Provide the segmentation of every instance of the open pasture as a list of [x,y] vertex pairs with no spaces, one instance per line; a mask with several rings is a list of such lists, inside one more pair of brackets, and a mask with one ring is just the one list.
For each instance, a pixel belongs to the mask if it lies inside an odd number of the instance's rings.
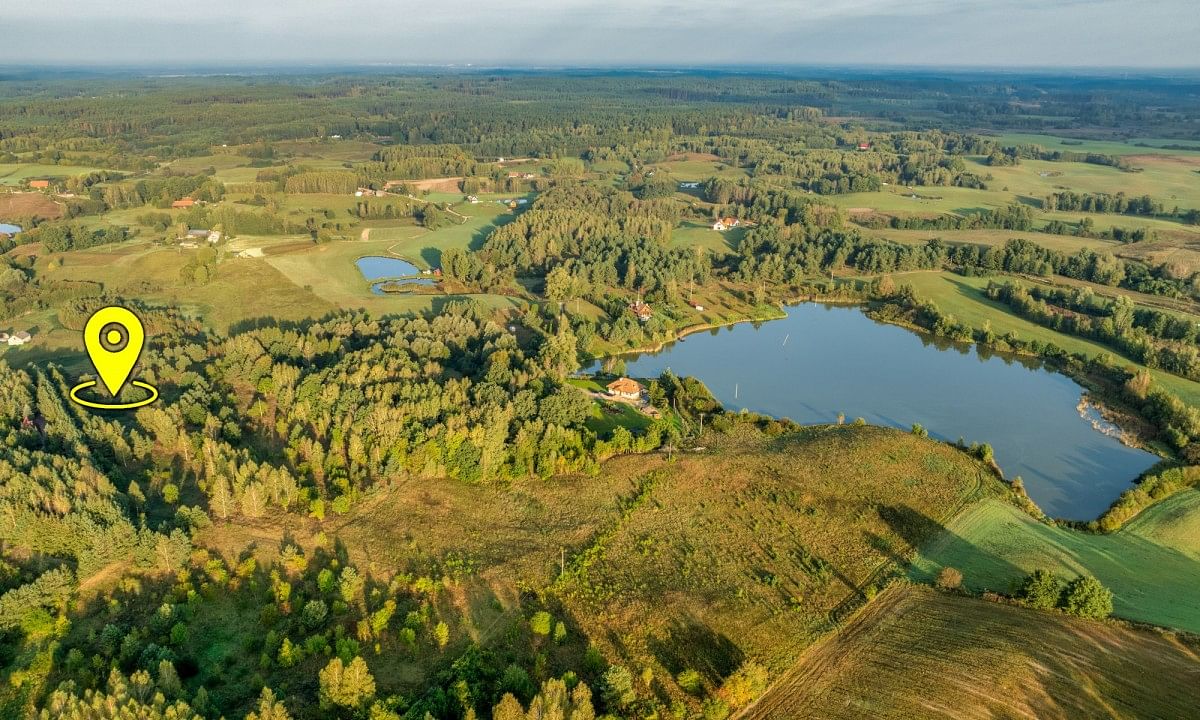
[[[1200,157],[1200,141],[1190,140],[1134,137],[1124,141],[1116,140],[1066,138],[1052,135],[1025,133],[1004,133],[996,136],[996,141],[1002,145],[1040,145],[1049,150],[1095,153],[1122,156],[1145,154],[1158,154]],[[1166,149],[1170,145],[1194,147],[1198,150]]]
[[1041,523],[1011,504],[989,498],[953,519],[937,537],[922,549],[911,571],[915,580],[931,581],[944,566],[955,567],[963,573],[965,586],[977,591],[989,589],[1008,593],[1025,575],[1041,567],[1069,579],[1081,574],[1092,574],[1114,593],[1114,614],[1120,617],[1200,633],[1200,598],[1194,591],[1196,578],[1200,576],[1200,490],[1187,490],[1150,507],[1125,526],[1112,534],[1092,534]]
[[30,178],[39,179],[62,179],[91,173],[100,170],[100,168],[81,166],[22,163],[0,163],[0,185],[17,185]]
[[42,193],[34,192],[22,193],[14,192],[12,193],[0,193],[0,222],[22,218],[35,217],[46,219],[53,219],[61,217],[64,213],[63,206]]

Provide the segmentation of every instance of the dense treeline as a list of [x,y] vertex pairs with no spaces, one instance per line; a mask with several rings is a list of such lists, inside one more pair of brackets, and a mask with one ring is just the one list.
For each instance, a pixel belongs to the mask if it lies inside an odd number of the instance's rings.
[[315,193],[352,194],[359,185],[357,173],[345,171],[309,171],[292,175],[286,179],[284,190],[289,193]]
[[1000,283],[991,282],[986,290],[988,297],[1005,303],[1021,316],[1061,332],[1092,338],[1109,345],[1151,368],[1158,368],[1194,380],[1200,380],[1200,349],[1196,344],[1197,329],[1194,322],[1155,311],[1141,311],[1141,324],[1133,302],[1123,295],[1111,301],[1099,300],[1089,293],[1078,292],[1029,290],[1015,282]]
[[83,225],[68,223],[62,224],[44,224],[23,234],[21,239],[25,242],[40,242],[47,252],[64,252],[89,248],[123,241],[131,237],[128,228],[112,226],[90,229]]

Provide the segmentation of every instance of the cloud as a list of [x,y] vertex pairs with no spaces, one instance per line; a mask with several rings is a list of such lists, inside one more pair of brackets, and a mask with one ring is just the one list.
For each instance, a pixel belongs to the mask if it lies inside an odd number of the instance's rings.
[[913,64],[1011,66],[1200,66],[1200,46],[1193,39],[1194,0],[787,0],[732,3],[722,0],[512,0],[505,2],[358,0],[349,3],[320,0],[210,0],[204,3],[134,0],[113,4],[68,0],[55,3],[17,3],[4,9],[6,42],[0,48],[0,63],[84,64],[227,65],[262,63],[488,63],[530,65],[561,64]]

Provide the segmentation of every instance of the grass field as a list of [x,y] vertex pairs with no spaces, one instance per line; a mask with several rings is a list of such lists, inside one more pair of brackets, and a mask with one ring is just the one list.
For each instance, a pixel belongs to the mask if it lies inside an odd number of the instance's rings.
[[706,452],[681,454],[673,464],[663,464],[661,458],[623,458],[606,464],[601,477],[646,478],[646,472],[657,471],[656,479],[639,509],[609,523],[588,543],[567,550],[592,559],[560,591],[579,622],[596,638],[621,638],[607,649],[653,668],[657,677],[682,671],[686,658],[700,658],[695,668],[714,682],[742,657],[756,657],[776,668],[786,667],[828,624],[830,613],[860,592],[880,568],[909,556],[939,519],[987,489],[980,485],[982,470],[965,455],[949,447],[885,428],[813,428],[774,440],[759,437],[705,437]]
[[1157,634],[969,598],[945,595],[925,588],[899,587],[886,590],[837,634],[816,645],[747,712],[739,717],[743,720],[848,720],[862,718],[1038,718],[1042,720],[1084,718],[1181,718],[1191,716],[1196,706],[1196,679],[1200,671],[1200,655],[1197,648]]
[[[973,327],[983,327],[985,322],[990,323],[992,330],[1001,335],[1014,331],[1020,339],[1034,339],[1054,343],[1070,352],[1096,356],[1103,353],[1122,358],[1129,366],[1140,368],[1145,367],[1106,346],[1086,339],[1064,334],[1041,326],[1012,314],[1004,304],[990,300],[982,293],[989,280],[985,278],[962,277],[948,272],[915,272],[896,275],[896,283],[912,285],[918,296],[935,302],[939,308]],[[1200,404],[1200,384],[1159,370],[1151,370],[1154,380],[1185,401],[1194,404]]]
[[[440,267],[440,257],[442,250],[453,248],[468,250],[479,249],[493,229],[509,222],[515,217],[507,208],[491,201],[495,195],[480,196],[484,201],[477,204],[459,202],[452,206],[453,211],[467,218],[465,222],[458,222],[459,218],[451,217],[455,224],[448,225],[431,232],[419,226],[394,223],[364,223],[364,227],[370,228],[370,240],[387,239],[394,241],[390,251],[424,267]],[[461,195],[456,195],[454,199],[461,200]]]
[[956,567],[964,574],[964,585],[975,590],[991,589],[1003,592],[1035,568],[1047,568],[1066,578],[1091,573],[1114,592],[1114,614],[1126,618],[1200,633],[1200,596],[1195,591],[1196,578],[1200,578],[1200,491],[1185,491],[1149,508],[1120,530],[1108,535],[1082,533],[1040,523],[1015,507],[997,500],[987,500],[957,516],[933,542],[922,550],[913,568],[914,579],[929,580],[944,566]]
[[33,217],[52,219],[60,217],[64,214],[63,207],[47,196],[38,192],[22,193],[0,193],[0,222],[10,219]]
[[735,251],[737,244],[745,233],[745,228],[736,228],[723,232],[714,231],[709,223],[688,220],[682,222],[673,230],[671,245],[675,247],[704,247],[716,255],[724,255]]
[[747,172],[733,164],[716,159],[711,156],[697,156],[693,158],[665,161],[648,166],[649,169],[663,170],[670,173],[673,178],[679,181],[703,181],[713,177],[717,177],[735,180],[749,176]]
[[[1160,147],[1166,145],[1200,146],[1199,142],[1175,139],[1132,138],[1125,142],[1112,140],[1072,139],[1049,135],[1020,133],[1006,133],[997,137],[997,142],[1003,145],[1033,144],[1042,146],[1049,150],[1055,150],[1098,153],[1122,156],[1154,153],[1163,154],[1200,157],[1200,151],[1178,150],[1167,150]],[[1142,143],[1150,147],[1140,147],[1134,143]]]
[[0,163],[0,185],[16,185],[28,178],[46,179],[65,178],[86,174],[100,170],[99,168],[83,166],[41,164],[27,163]]

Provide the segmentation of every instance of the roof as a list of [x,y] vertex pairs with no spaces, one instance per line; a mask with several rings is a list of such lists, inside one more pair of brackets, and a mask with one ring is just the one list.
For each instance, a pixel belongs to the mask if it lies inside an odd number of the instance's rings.
[[14,334],[14,336],[20,339],[25,340],[31,339],[30,333],[23,331],[19,331]]
[[630,394],[640,394],[642,389],[641,385],[637,382],[629,378],[622,377],[610,383],[606,386],[608,390],[615,393]]
[[187,236],[198,237],[207,237],[210,231],[206,229],[192,229],[187,231]]
[[190,198],[183,198],[179,200],[172,202],[172,207],[175,208],[191,207],[195,205],[195,200],[189,197]]
[[49,180],[31,180],[28,185],[33,188],[48,188],[50,184]]

